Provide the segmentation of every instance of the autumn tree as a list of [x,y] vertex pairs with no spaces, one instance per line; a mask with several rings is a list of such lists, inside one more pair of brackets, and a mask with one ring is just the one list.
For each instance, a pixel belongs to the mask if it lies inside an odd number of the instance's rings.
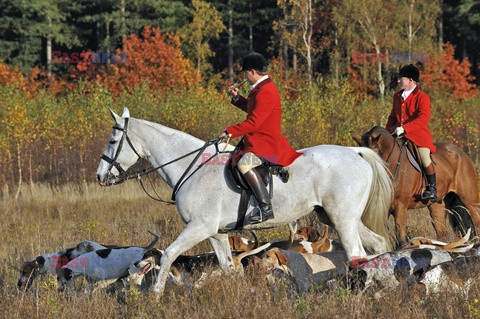
[[199,0],[191,0],[194,7],[193,18],[192,22],[179,30],[179,34],[184,46],[188,58],[194,62],[197,70],[197,76],[201,79],[202,74],[208,72],[211,68],[207,58],[213,57],[215,53],[210,46],[210,39],[218,39],[221,32],[225,30],[225,26],[222,21],[215,7],[205,1]]
[[[364,0],[347,0],[342,2],[334,9],[334,18],[337,23],[342,35],[347,37],[345,43],[348,43],[346,49],[349,58],[351,51],[359,51],[363,53],[367,52],[375,54],[379,56],[389,48],[392,44],[392,32],[395,15],[398,9],[391,1],[375,0],[368,1]],[[386,87],[383,75],[384,67],[380,58],[371,62],[352,66],[363,70],[365,77],[372,71],[374,72],[377,86],[380,96],[384,96]]]
[[421,81],[431,90],[438,93],[445,91],[452,93],[455,97],[463,98],[471,96],[475,96],[476,92],[474,82],[475,78],[470,73],[470,69],[471,65],[467,58],[460,62],[454,58],[454,46],[448,43],[444,45],[444,50],[433,55],[425,65],[423,72],[421,74]]
[[396,28],[395,32],[398,32],[399,37],[397,45],[408,52],[423,52],[434,47],[436,36],[436,22],[441,12],[441,9],[438,1],[401,0],[398,4],[398,9],[404,13],[396,17]]
[[[283,19],[275,22],[274,27],[280,36],[290,48],[294,49],[294,70],[296,70],[296,60],[295,56],[298,52],[302,56],[305,62],[305,69],[307,76],[307,82],[311,84],[313,76],[313,58],[316,51],[312,41],[313,35],[313,29],[315,14],[315,8],[318,1],[316,0],[278,0],[278,6],[283,9],[284,15]],[[286,48],[283,49],[285,52]]]
[[0,130],[5,140],[2,144],[7,154],[7,157],[12,167],[16,167],[17,179],[17,189],[15,197],[17,198],[24,178],[23,163],[27,160],[30,155],[27,145],[36,139],[36,130],[35,123],[32,119],[25,97],[18,88],[10,88],[7,95],[7,101],[3,100],[5,104],[0,110]]
[[70,76],[74,78],[83,78],[89,81],[103,84],[113,92],[120,93],[125,89],[131,91],[136,87],[142,86],[144,82],[148,83],[151,89],[162,93],[179,88],[189,87],[197,81],[194,70],[189,60],[183,57],[180,47],[180,40],[174,34],[162,34],[159,28],[146,27],[140,37],[134,34],[129,36],[126,42],[127,52],[116,50],[114,57],[115,63],[110,63],[107,70],[104,63],[92,63],[100,57],[92,58],[88,52],[85,56],[85,60],[71,69]]

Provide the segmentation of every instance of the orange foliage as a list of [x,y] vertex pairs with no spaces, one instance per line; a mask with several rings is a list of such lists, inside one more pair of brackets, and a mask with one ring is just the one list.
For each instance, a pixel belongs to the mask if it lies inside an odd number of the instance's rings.
[[109,64],[107,69],[102,63],[92,63],[90,53],[85,54],[85,59],[71,69],[70,75],[71,79],[84,78],[93,82],[101,82],[112,92],[119,93],[125,90],[132,91],[134,87],[141,86],[143,81],[148,81],[150,88],[164,93],[174,88],[183,88],[188,87],[198,82],[195,71],[190,61],[182,56],[179,38],[171,34],[162,34],[159,28],[153,28],[146,26],[141,37],[130,35],[126,42],[126,51],[117,50],[116,55],[126,54],[126,62],[120,61]]
[[2,61],[0,61],[0,84],[6,85],[10,85],[21,88],[25,89],[27,85],[27,81],[23,75],[18,69],[19,68],[11,68],[6,64]]
[[[351,80],[355,89],[355,92],[363,93],[367,92],[370,94],[375,91],[376,87],[377,89],[377,85],[374,81],[369,83],[367,79],[363,76],[360,69],[349,64],[348,69],[349,79]],[[375,64],[371,64],[370,66],[369,64],[369,69],[373,67],[374,65]],[[370,70],[371,73],[375,72],[375,70]]]
[[47,72],[37,67],[32,68],[29,73],[28,78],[24,76],[18,68],[11,68],[0,60],[0,84],[13,86],[18,88],[27,93],[27,96],[32,97],[35,95],[39,88],[47,88],[48,91],[52,93],[56,93],[61,91],[68,87],[64,81],[60,81],[56,79],[55,75],[51,75],[50,79],[48,79]]
[[438,93],[444,90],[451,92],[457,97],[462,98],[475,96],[476,93],[474,81],[475,77],[470,74],[470,70],[471,64],[466,57],[462,62],[460,62],[454,58],[454,46],[448,43],[444,45],[444,49],[441,53],[432,55],[429,57],[429,61],[425,65],[424,70],[421,74],[421,82],[430,89]]

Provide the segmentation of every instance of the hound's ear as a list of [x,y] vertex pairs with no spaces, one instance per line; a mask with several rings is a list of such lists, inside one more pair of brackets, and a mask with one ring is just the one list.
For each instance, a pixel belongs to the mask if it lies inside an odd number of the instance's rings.
[[311,242],[315,242],[319,240],[320,236],[319,232],[315,229],[312,227],[308,227],[307,230],[308,240]]
[[94,249],[93,245],[89,244],[86,246],[86,252],[90,252],[95,250]]
[[121,118],[110,108],[108,108],[111,115],[113,119],[116,123],[119,123]]
[[122,113],[122,117],[123,119],[130,118],[130,114],[128,108],[126,107],[125,106]]
[[358,145],[359,146],[363,146],[362,143],[363,145],[361,138],[360,138],[352,133],[350,133],[350,134],[352,138]]
[[233,237],[229,237],[229,241],[230,247],[232,251],[236,251],[240,245],[241,243],[241,242],[240,238],[236,236],[231,236]]
[[288,258],[281,252],[277,250],[276,249],[275,254],[281,266],[282,265],[287,265],[288,261]]

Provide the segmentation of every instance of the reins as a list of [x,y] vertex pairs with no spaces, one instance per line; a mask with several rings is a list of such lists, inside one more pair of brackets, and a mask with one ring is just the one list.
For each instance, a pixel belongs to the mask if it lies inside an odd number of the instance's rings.
[[[214,157],[221,153],[231,153],[228,151],[219,151],[218,144],[224,138],[216,138],[208,141],[201,147],[181,156],[161,165],[132,173],[128,176],[121,166],[117,161],[117,159],[123,146],[124,140],[126,140],[139,159],[141,157],[134,147],[127,133],[129,118],[125,118],[124,129],[114,124],[113,129],[119,130],[123,132],[115,155],[113,159],[112,159],[104,154],[100,157],[110,164],[107,170],[107,176],[111,175],[111,170],[113,166],[118,170],[119,174],[115,179],[116,180],[107,186],[111,186],[119,184],[131,179],[135,179],[139,180],[143,190],[151,199],[170,204],[175,204],[175,196],[183,184],[206,163],[207,163]],[[141,177],[187,157],[197,152],[197,154],[175,185],[171,197],[172,201],[166,201],[162,199],[156,194],[158,198],[151,196],[146,189],[141,179]],[[211,145],[215,145],[216,152],[203,162],[189,175],[188,174],[204,150]]]
[[[408,144],[408,140],[406,140],[399,138],[395,138],[395,141],[393,146],[386,160],[387,164],[392,154],[394,149],[395,149],[395,145],[399,144],[398,145],[400,149],[399,154],[395,168],[391,178],[392,182],[394,180],[399,170],[402,154],[402,149]],[[399,140],[405,141],[404,142],[402,145],[400,145]]]

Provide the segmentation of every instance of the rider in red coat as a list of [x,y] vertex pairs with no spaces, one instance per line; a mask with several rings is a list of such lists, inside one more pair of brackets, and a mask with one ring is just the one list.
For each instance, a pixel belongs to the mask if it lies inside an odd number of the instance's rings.
[[246,178],[259,204],[259,209],[253,213],[250,219],[251,223],[258,223],[274,217],[270,198],[265,184],[255,168],[265,162],[285,166],[290,165],[301,153],[296,152],[289,144],[287,139],[283,136],[280,129],[281,119],[281,106],[279,93],[274,83],[267,75],[267,62],[261,54],[253,52],[245,56],[242,62],[242,69],[252,88],[247,98],[239,95],[238,88],[234,86],[229,87],[228,91],[232,97],[233,104],[247,113],[247,118],[241,123],[227,127],[218,137],[224,137],[228,135],[233,138],[244,135],[244,147],[240,153],[242,155],[238,163],[238,169]]
[[430,119],[431,109],[429,96],[418,88],[419,75],[419,71],[414,65],[410,64],[403,67],[400,71],[398,82],[402,90],[394,94],[392,110],[387,122],[386,129],[390,132],[397,136],[403,135],[417,145],[424,170],[426,174],[427,182],[426,189],[422,196],[422,199],[437,201],[436,186],[436,179],[434,165],[429,154],[436,152],[436,147],[433,143],[432,135],[428,128],[428,123]]

